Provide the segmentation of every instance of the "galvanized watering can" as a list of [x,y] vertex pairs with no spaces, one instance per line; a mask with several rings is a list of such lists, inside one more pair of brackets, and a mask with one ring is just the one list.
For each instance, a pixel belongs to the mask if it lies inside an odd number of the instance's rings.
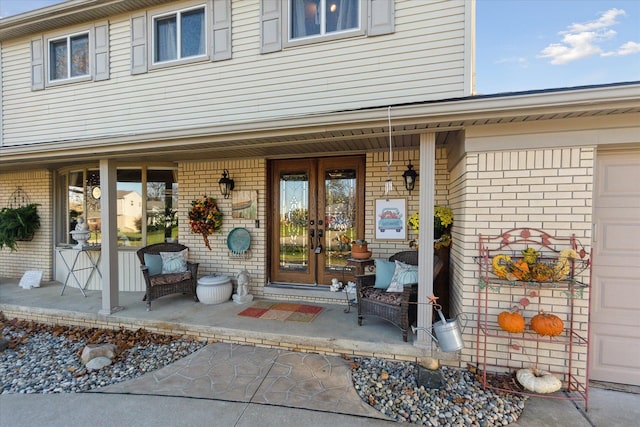
[[[441,320],[433,324],[433,328],[435,336],[425,328],[412,326],[412,330],[414,333],[418,330],[423,330],[436,342],[442,351],[447,352],[454,352],[464,348],[464,343],[462,338],[462,334],[466,325],[467,320],[465,316],[461,314],[456,319],[445,319],[444,315],[439,307],[436,305],[436,310]],[[461,331],[458,325],[458,320],[461,316],[464,321],[461,333]]]

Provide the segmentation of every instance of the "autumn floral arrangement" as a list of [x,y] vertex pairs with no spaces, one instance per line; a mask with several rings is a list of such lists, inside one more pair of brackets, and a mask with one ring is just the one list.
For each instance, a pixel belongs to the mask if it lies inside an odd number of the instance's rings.
[[[451,208],[437,205],[434,208],[434,239],[435,237],[434,246],[437,249],[450,246],[451,242],[451,236],[450,232],[453,221],[453,212]],[[420,215],[418,210],[408,217],[407,222],[408,227],[416,233],[416,238],[410,241],[409,246],[412,247],[418,248],[417,240],[420,227]]]
[[190,210],[188,214],[189,222],[192,232],[203,235],[203,239],[207,248],[211,250],[208,236],[221,231],[223,214],[219,209],[214,198],[204,195],[202,198],[192,201]]

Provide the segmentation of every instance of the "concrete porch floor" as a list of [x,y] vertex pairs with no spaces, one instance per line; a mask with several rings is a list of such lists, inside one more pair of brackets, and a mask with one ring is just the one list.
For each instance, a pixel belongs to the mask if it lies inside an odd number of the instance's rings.
[[438,352],[436,348],[429,350],[414,345],[415,335],[409,334],[409,342],[403,342],[400,329],[385,321],[369,316],[364,319],[363,327],[357,325],[357,307],[352,306],[348,313],[346,300],[341,304],[310,303],[325,308],[311,323],[248,318],[236,315],[252,304],[239,305],[231,301],[214,305],[210,305],[194,302],[190,296],[170,295],[153,301],[151,311],[147,311],[142,292],[120,292],[118,306],[123,309],[109,315],[98,314],[102,307],[102,295],[100,291],[87,290],[85,298],[78,288],[67,287],[61,296],[62,284],[54,281],[41,283],[39,288],[24,289],[19,286],[17,279],[0,279],[0,309],[7,318],[18,318],[50,323],[105,328],[123,327],[131,329],[143,328],[149,331],[193,336],[204,340],[243,344],[335,355],[339,354],[382,357],[391,359],[414,360],[426,357],[435,357],[456,364],[457,354]]
[[[231,302],[215,305],[196,304],[191,298],[177,295],[162,298],[152,303],[152,311],[147,312],[142,293],[120,293],[120,305],[124,309],[108,317],[97,314],[101,307],[101,292],[88,290],[86,299],[77,288],[67,288],[61,297],[62,284],[55,282],[42,283],[40,288],[21,289],[15,280],[0,279],[0,310],[7,316],[46,322],[114,328],[121,326],[192,335],[208,339],[226,340],[229,344],[211,344],[193,355],[160,370],[134,380],[112,386],[98,392],[62,395],[1,395],[0,406],[4,409],[1,425],[49,425],[53,426],[134,424],[139,425],[211,425],[211,413],[217,414],[218,425],[275,425],[302,424],[311,426],[340,425],[391,425],[391,421],[363,403],[350,384],[344,358],[302,354],[299,349],[337,355],[376,355],[381,357],[411,359],[425,356],[427,352],[409,343],[403,343],[399,329],[385,322],[371,318],[361,327],[357,327],[357,311],[353,306],[348,314],[344,312],[346,305],[321,305],[326,309],[311,323],[286,322],[246,318],[236,315],[246,307]],[[319,362],[333,366],[331,378],[324,379],[326,389],[331,391],[306,400],[295,394],[286,401],[264,402],[273,397],[279,373],[265,368],[270,374],[254,387],[265,392],[246,395],[247,388],[225,389],[216,394],[208,382],[205,393],[199,388],[185,388],[183,371],[189,368],[191,376],[210,376],[212,354],[227,355],[230,348],[235,349],[235,359],[223,362],[247,368],[247,360],[271,366],[277,359],[279,367],[289,366],[290,377],[297,380]],[[585,413],[582,403],[554,399],[530,398],[516,426],[546,426],[585,427],[594,426],[633,426],[640,415],[640,394],[591,387],[589,411]],[[230,384],[243,369],[223,369]],[[232,343],[252,344],[256,346],[236,346]],[[113,414],[113,406],[122,409]],[[288,353],[279,349],[296,350]]]

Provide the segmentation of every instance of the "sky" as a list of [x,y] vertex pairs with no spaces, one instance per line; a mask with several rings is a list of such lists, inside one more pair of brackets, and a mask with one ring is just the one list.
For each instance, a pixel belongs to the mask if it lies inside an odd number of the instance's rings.
[[[640,0],[476,0],[476,90],[478,94],[490,94],[519,91],[560,88],[634,81],[640,81]],[[0,17],[5,17],[61,2],[60,0],[0,0]]]

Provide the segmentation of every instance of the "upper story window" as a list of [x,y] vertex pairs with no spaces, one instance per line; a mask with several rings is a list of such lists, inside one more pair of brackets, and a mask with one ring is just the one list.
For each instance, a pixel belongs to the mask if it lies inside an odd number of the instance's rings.
[[154,17],[153,22],[153,39],[154,47],[153,62],[158,63],[177,60],[206,55],[205,16],[205,7],[200,8],[176,12],[171,14]]
[[335,33],[347,31],[359,30],[361,26],[360,21],[361,13],[359,0],[289,0],[289,19],[290,25],[289,40],[328,35]]
[[43,34],[32,38],[30,42],[31,52],[31,84],[32,90],[42,90],[48,87],[62,86],[81,82],[106,80],[110,78],[109,21],[102,21],[76,28],[70,31],[58,31],[54,33]]
[[260,53],[278,52],[284,49],[349,38],[378,36],[395,33],[395,0],[279,0],[268,2],[264,1],[260,2]]
[[144,74],[151,70],[160,70],[170,67],[210,60],[215,61],[231,59],[232,55],[231,28],[231,0],[186,0],[180,3],[183,9],[175,10],[175,2],[166,5],[151,13],[144,11],[131,15],[131,74]]
[[85,33],[72,35],[61,38],[49,40],[49,80],[52,81],[70,79],[89,75],[90,70],[89,65],[89,32]]

